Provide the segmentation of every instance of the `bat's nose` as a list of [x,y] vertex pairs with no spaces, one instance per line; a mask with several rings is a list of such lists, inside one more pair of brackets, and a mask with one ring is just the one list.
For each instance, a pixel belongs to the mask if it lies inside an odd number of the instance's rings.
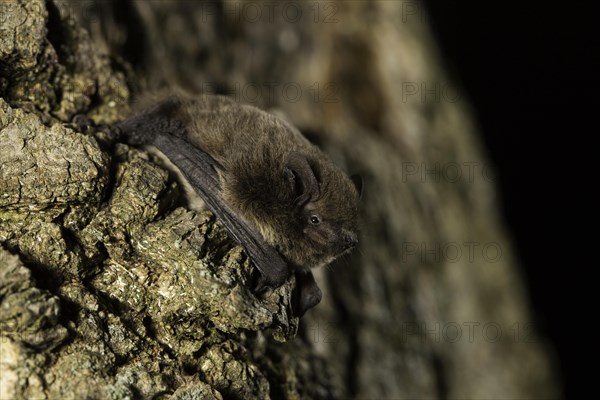
[[357,244],[358,243],[358,239],[356,234],[351,232],[347,232],[344,236],[344,240],[345,248],[348,249],[354,248]]

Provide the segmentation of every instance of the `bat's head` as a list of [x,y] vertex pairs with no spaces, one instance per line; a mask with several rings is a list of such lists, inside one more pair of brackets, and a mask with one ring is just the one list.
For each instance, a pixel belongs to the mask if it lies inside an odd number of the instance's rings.
[[293,248],[289,249],[287,256],[301,266],[316,267],[328,264],[339,256],[354,249],[358,243],[357,230],[358,204],[362,189],[362,179],[357,175],[349,177],[336,167],[328,160],[315,161],[311,164],[305,156],[297,152],[292,152],[289,156],[286,163],[286,172],[295,199],[292,206],[293,217],[294,243]]

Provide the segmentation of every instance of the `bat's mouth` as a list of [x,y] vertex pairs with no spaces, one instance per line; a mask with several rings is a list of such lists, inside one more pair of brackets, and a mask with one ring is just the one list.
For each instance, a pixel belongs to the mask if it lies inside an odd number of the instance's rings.
[[344,246],[340,248],[339,247],[335,255],[336,256],[331,257],[330,262],[336,259],[349,254],[353,251],[356,246],[346,247],[348,246]]
[[355,247],[356,246],[352,246],[354,247],[348,248],[344,250],[338,254],[338,257],[352,253]]

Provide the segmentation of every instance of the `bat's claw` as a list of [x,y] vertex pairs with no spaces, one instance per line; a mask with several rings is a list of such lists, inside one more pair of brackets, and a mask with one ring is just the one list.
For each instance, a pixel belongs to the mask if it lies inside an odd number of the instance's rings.
[[90,133],[94,133],[96,129],[96,125],[91,118],[84,114],[77,114],[72,118],[71,123],[75,129],[82,133],[88,134]]
[[259,294],[264,294],[268,289],[280,287],[287,279],[290,274],[286,271],[282,273],[269,274],[260,272],[254,288],[254,291]]
[[78,114],[73,117],[71,121],[71,125],[78,131],[85,134],[94,134],[98,132],[106,132],[113,137],[118,139],[120,135],[120,131],[118,128],[108,125],[103,124],[101,125],[96,125],[90,117],[85,114]]
[[271,287],[268,283],[268,281],[263,274],[259,273],[259,276],[257,280],[255,285],[254,290],[257,294],[262,294],[267,291],[267,289]]

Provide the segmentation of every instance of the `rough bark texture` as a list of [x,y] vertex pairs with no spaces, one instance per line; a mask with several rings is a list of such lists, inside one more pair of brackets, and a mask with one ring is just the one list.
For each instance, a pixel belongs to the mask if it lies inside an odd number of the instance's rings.
[[[532,334],[531,318],[511,246],[498,221],[493,182],[464,99],[451,89],[440,66],[419,3],[384,1],[289,3],[254,2],[136,1],[70,2],[0,1],[0,398],[350,398],[553,398],[560,394],[546,343]],[[74,131],[67,123],[78,113],[87,113],[99,123],[110,123],[126,116],[132,93],[164,84],[179,85],[191,90],[220,92],[283,114],[348,170],[362,173],[367,183],[362,205],[360,251],[328,268],[315,272],[324,294],[323,302],[300,321],[289,312],[293,280],[259,298],[251,291],[254,267],[210,213],[189,212],[180,204],[179,187],[154,158],[143,151]]]

